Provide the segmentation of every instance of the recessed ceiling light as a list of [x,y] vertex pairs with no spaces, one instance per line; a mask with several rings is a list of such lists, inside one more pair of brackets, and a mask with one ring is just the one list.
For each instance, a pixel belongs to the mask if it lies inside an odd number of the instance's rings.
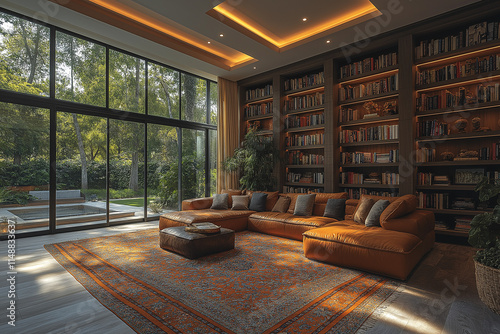
[[329,40],[326,41],[327,45],[328,44],[332,42]]
[[254,66],[253,68],[254,70],[258,68]]
[[307,20],[308,19],[304,17],[302,20],[302,21],[306,22]]
[[222,33],[218,36],[223,37],[224,37],[224,33],[223,35]]
[[206,43],[211,44],[211,42],[209,41]]

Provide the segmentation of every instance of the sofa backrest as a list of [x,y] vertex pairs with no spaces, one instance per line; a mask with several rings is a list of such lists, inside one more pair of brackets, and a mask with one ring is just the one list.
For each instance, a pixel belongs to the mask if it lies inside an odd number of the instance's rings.
[[[418,205],[418,198],[414,195],[406,195],[398,197],[391,197],[368,195],[362,195],[362,197],[367,197],[372,199],[376,201],[379,200],[388,200],[390,203],[388,207],[384,210],[380,217],[381,226],[384,227],[385,222],[391,219],[395,219],[406,215],[411,213],[415,211]],[[346,213],[345,220],[352,220],[355,213],[360,202],[360,200],[353,199],[349,199],[346,203]]]
[[[316,193],[315,202],[313,208],[313,216],[323,216],[326,206],[328,199],[348,199],[348,194],[345,192],[338,193]],[[287,196],[291,198],[291,202],[289,208],[287,212],[293,214],[295,209],[295,204],[298,196],[304,194],[298,193],[282,193],[281,196]]]

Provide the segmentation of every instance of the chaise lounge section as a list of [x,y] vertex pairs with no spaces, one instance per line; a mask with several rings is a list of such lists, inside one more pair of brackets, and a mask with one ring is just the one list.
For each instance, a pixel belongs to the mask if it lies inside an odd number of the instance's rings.
[[[314,203],[312,216],[294,216],[294,208],[299,194],[279,194],[279,196],[290,197],[290,205],[287,212],[272,212],[271,210],[278,198],[278,192],[269,192],[266,204],[266,211],[258,212],[250,210],[211,210],[212,198],[205,198],[183,201],[182,211],[162,214],[159,224],[160,230],[174,226],[185,226],[197,222],[213,222],[222,227],[240,231],[247,230],[303,241],[304,254],[307,258],[340,266],[358,269],[399,279],[405,280],[424,255],[432,249],[434,241],[434,215],[431,211],[416,210],[418,201],[414,195],[396,197],[362,196],[361,200],[347,199],[347,193],[317,194]],[[390,202],[380,215],[380,226],[369,227],[354,220],[354,216],[359,209],[362,201],[367,200]],[[329,199],[345,199],[345,215],[343,220],[323,216]],[[229,196],[242,194],[234,191]]]

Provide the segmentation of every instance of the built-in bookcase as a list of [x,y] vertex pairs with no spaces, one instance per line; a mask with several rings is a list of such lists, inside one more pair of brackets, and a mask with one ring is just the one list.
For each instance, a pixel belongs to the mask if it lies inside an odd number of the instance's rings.
[[254,87],[244,89],[244,96],[242,108],[243,110],[243,117],[244,135],[251,129],[255,130],[257,134],[261,135],[268,139],[272,139],[273,131],[273,87],[272,83],[267,83]]

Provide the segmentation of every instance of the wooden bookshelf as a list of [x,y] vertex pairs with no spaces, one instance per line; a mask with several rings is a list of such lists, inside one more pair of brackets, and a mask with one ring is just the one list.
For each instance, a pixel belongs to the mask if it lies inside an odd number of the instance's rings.
[[340,102],[339,106],[346,106],[359,103],[362,102],[371,101],[369,100],[375,101],[389,98],[398,97],[398,91],[392,91],[390,92],[367,96],[346,100]]
[[380,123],[399,119],[399,115],[395,115],[381,116],[377,117],[362,119],[344,122],[340,122],[339,125],[342,127],[354,126],[358,125],[371,124]]
[[341,164],[340,167],[345,168],[365,168],[384,167],[398,167],[400,163],[398,162],[394,162],[396,163],[368,163],[348,164]]
[[321,164],[322,165],[312,165],[308,164],[310,165],[287,165],[284,167],[291,169],[312,169],[316,168],[319,169],[323,169],[325,166]]
[[358,188],[377,189],[395,189],[399,188],[399,185],[378,184],[377,184],[340,184],[340,187],[343,188]]
[[395,139],[393,140],[378,140],[366,141],[350,143],[344,143],[339,145],[342,147],[351,147],[364,146],[377,145],[381,145],[398,144],[399,142],[399,140]]

